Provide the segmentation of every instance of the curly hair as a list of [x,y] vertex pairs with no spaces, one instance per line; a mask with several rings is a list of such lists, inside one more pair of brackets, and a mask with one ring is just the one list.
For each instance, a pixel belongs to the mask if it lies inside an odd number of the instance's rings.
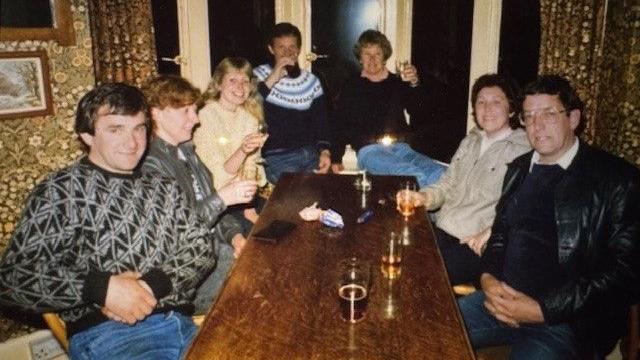
[[262,105],[262,99],[257,90],[257,79],[253,76],[251,64],[245,58],[239,57],[226,57],[216,67],[207,88],[202,97],[202,102],[205,103],[219,100],[221,95],[220,92],[220,86],[223,80],[224,76],[228,74],[232,71],[237,71],[246,75],[250,80],[250,90],[248,98],[241,106],[259,121],[263,121],[264,117]]

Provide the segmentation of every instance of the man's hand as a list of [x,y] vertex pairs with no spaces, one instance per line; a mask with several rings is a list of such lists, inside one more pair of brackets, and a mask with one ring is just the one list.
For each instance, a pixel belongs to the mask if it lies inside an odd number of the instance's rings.
[[484,304],[487,309],[494,317],[510,326],[515,327],[519,326],[517,321],[506,314],[499,307],[497,300],[508,296],[510,295],[502,288],[502,282],[497,279],[493,276],[487,273],[483,273],[480,280],[482,289],[485,295],[485,300]]
[[318,167],[316,171],[316,173],[324,174],[328,173],[329,170],[331,166],[331,154],[329,150],[324,149],[320,154]]
[[237,259],[240,255],[245,246],[247,241],[245,237],[241,234],[236,234],[232,239],[231,243],[234,249],[234,258]]
[[112,275],[109,279],[105,304],[102,311],[106,316],[114,320],[124,322],[131,325],[135,324],[137,321],[142,320],[152,312],[156,305],[157,301],[148,285],[142,281],[138,280],[141,274],[134,272],[127,272],[117,275]]
[[481,256],[485,248],[486,248],[487,242],[491,234],[491,227],[489,227],[477,234],[465,237],[461,240],[465,243],[473,250],[476,255]]
[[244,180],[240,181],[232,180],[217,191],[219,196],[227,206],[243,203],[247,203],[252,200],[255,194],[257,189],[257,185],[256,181],[252,180]]
[[545,321],[539,304],[532,298],[522,293],[517,291],[506,284],[498,280],[487,272],[481,275],[481,285],[485,295],[485,306],[490,313],[499,320],[513,327],[518,327],[520,323],[541,323]]
[[286,69],[284,67],[287,65],[295,65],[295,60],[291,58],[287,57],[281,57],[276,63],[273,67],[272,71],[264,81],[265,85],[270,89],[284,77],[287,75]]

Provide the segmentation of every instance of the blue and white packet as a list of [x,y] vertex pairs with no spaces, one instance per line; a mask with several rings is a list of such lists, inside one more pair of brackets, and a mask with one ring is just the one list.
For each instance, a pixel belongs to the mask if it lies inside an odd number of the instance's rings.
[[343,219],[341,215],[335,211],[331,209],[326,209],[328,210],[323,211],[319,219],[321,223],[330,227],[338,228],[342,228],[344,227],[344,223]]

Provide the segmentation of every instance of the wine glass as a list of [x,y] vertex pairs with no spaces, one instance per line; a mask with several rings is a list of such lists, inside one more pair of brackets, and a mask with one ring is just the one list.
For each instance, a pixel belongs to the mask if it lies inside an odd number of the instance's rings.
[[264,139],[263,143],[262,144],[258,150],[259,151],[258,155],[255,159],[255,163],[259,165],[265,163],[266,161],[261,155],[261,149],[264,144],[264,141],[266,141],[266,136],[268,133],[268,126],[266,122],[260,122],[257,127],[257,131],[263,135]]
[[403,81],[407,81],[406,80],[404,73],[409,64],[409,61],[407,60],[397,60],[396,63],[396,74],[400,76]]

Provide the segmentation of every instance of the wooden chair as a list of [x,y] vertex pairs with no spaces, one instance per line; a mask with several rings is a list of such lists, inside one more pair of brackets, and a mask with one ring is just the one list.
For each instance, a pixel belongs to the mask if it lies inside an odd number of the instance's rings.
[[[68,347],[69,345],[66,332],[66,326],[63,320],[59,317],[57,313],[44,313],[43,318],[46,323],[49,327],[51,331],[56,339],[61,345],[65,351],[68,351]],[[196,326],[200,327],[203,322],[205,318],[205,315],[193,315],[192,318]]]

